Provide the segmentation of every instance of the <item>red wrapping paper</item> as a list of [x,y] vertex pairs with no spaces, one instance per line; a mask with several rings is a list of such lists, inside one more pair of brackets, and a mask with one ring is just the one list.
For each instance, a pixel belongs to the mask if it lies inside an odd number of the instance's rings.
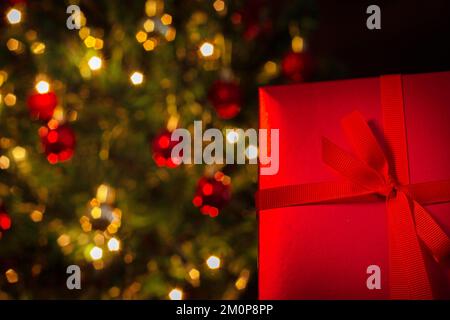
[[[260,241],[259,256],[259,295],[261,299],[387,299],[391,297],[390,269],[386,202],[350,199],[337,204],[324,203],[262,210],[259,216]],[[322,137],[330,138],[338,146],[351,150],[340,124],[342,118],[357,109],[364,117],[379,141],[384,139],[380,89],[380,78],[363,79],[263,88],[260,92],[260,128],[280,128],[280,170],[275,176],[260,176],[259,185],[260,190],[277,187],[300,184],[344,180],[322,161]],[[409,179],[412,184],[450,178],[450,152],[448,147],[450,135],[450,72],[402,76],[402,87],[406,130],[407,156],[409,164]],[[450,271],[445,262],[437,263],[426,250],[422,250],[434,298],[450,298]],[[446,233],[450,235],[450,203],[443,203],[423,206]],[[378,265],[381,269],[381,290],[369,290],[365,284],[369,275],[365,272],[370,265]]]

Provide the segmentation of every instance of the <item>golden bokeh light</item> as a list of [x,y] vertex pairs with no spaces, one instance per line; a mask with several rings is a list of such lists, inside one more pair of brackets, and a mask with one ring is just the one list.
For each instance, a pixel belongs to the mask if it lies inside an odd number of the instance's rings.
[[147,34],[146,32],[141,30],[142,31],[137,32],[135,38],[136,36],[137,41],[140,43],[142,43],[146,41],[147,39]]
[[1,170],[5,170],[9,168],[10,164],[10,162],[9,158],[3,155],[1,156],[0,157],[0,168]]
[[85,46],[89,48],[93,48],[95,45],[95,41],[96,41],[95,37],[91,36],[88,36],[84,41]]
[[27,154],[26,149],[20,146],[16,146],[12,151],[12,154],[16,162],[17,161],[21,161],[25,159]]
[[60,247],[64,247],[70,244],[71,240],[69,235],[65,234],[62,234],[57,240],[57,242]]
[[304,43],[303,38],[299,36],[297,36],[293,37],[291,44],[293,52],[299,53],[303,51]]
[[146,51],[150,51],[154,50],[157,44],[157,43],[156,39],[152,38],[151,38],[147,40],[143,43],[143,46]]
[[35,42],[31,45],[31,49],[32,53],[37,55],[42,54],[45,52],[45,48],[46,48],[45,44],[42,42]]
[[35,210],[30,213],[30,217],[32,221],[37,223],[38,222],[42,221],[43,217],[43,213],[42,212],[38,210]]
[[3,100],[5,104],[6,105],[10,107],[14,106],[16,103],[17,98],[16,97],[14,94],[10,93],[6,94]]
[[149,33],[154,31],[155,27],[155,24],[153,20],[152,19],[148,19],[144,22],[143,26],[144,30]]
[[172,22],[172,16],[168,14],[164,14],[161,18],[161,23],[164,25],[170,25]]
[[18,282],[19,281],[19,277],[17,273],[14,269],[8,269],[5,273],[6,278],[8,282],[9,283],[13,284]]
[[219,12],[223,11],[225,8],[225,2],[222,0],[216,0],[215,2],[214,0],[213,6],[216,11]]
[[192,268],[189,272],[189,276],[193,281],[194,279],[194,281],[199,279],[200,278],[200,274],[199,270],[198,270],[194,268]]
[[97,207],[92,208],[91,213],[92,218],[97,219],[101,218],[101,216],[102,212],[100,207],[96,206]]
[[6,43],[8,50],[15,52],[17,52],[21,51],[22,43],[16,39],[14,38],[10,38]]

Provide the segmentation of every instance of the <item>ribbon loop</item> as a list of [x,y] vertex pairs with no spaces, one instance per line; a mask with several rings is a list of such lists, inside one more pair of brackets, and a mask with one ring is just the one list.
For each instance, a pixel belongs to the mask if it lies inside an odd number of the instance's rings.
[[353,146],[354,150],[361,160],[374,169],[379,172],[388,180],[388,163],[385,155],[373,133],[361,113],[356,110],[343,118],[342,122],[342,126],[346,134],[347,138]]
[[338,146],[326,138],[322,138],[322,157],[324,162],[329,166],[351,181],[369,190],[376,191],[385,186],[385,180],[378,172],[359,159],[355,158],[349,153]]

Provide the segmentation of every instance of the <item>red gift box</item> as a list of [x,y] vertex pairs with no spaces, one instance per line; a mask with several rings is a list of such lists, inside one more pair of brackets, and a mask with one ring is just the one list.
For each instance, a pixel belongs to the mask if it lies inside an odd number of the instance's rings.
[[[259,211],[259,299],[450,299],[450,270],[448,260],[450,249],[450,106],[450,72],[385,76],[373,78],[269,87],[260,89],[260,129],[279,129],[279,172],[274,176],[260,174],[257,201]],[[380,268],[381,288],[373,288],[367,284],[374,265]]]

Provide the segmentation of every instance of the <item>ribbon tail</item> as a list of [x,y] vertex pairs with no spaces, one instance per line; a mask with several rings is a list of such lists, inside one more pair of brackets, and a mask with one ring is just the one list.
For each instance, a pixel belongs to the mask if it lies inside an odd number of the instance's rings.
[[394,195],[390,196],[387,200],[388,228],[389,236],[390,281],[391,298],[394,299],[428,300],[433,298],[431,287],[428,277],[419,241],[417,237],[416,230],[408,198],[403,192],[399,191]]
[[450,240],[446,233],[442,229],[425,209],[417,202],[413,201],[414,218],[415,218],[417,234],[423,242],[431,252],[435,260],[439,262],[450,256]]

